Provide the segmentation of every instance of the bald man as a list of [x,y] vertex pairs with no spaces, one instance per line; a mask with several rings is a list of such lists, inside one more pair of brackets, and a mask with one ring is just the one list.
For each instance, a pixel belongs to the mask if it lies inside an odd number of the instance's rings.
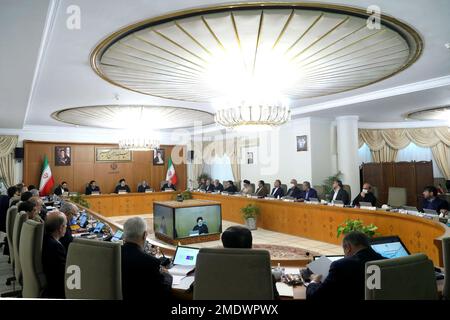
[[70,225],[71,227],[71,222],[73,218],[73,217],[77,216],[78,211],[78,207],[74,204],[70,202],[64,202],[62,206],[60,207],[60,211],[66,215],[67,222],[67,226],[66,231],[63,237],[59,240],[63,245],[67,251],[70,244],[73,240],[72,231]]

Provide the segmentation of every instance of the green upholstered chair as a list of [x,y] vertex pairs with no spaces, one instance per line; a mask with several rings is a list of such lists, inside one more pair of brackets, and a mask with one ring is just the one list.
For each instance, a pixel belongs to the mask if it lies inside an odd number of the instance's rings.
[[[380,269],[380,280],[381,288],[377,289],[369,289],[367,285],[365,291],[365,300],[431,300],[438,299],[438,294],[436,280],[433,263],[425,254],[415,254],[411,256],[366,262],[366,271],[370,266],[377,265]],[[368,278],[374,273],[366,272],[366,285]]]
[[450,300],[450,237],[449,237],[442,239],[443,255],[445,277],[444,278],[444,285],[443,298],[447,300]]
[[13,234],[14,228],[15,218],[17,215],[18,211],[18,207],[16,206],[11,206],[7,211],[6,224],[6,228],[7,238],[9,250],[10,257],[10,261],[14,268],[14,255],[13,238]]
[[344,183],[343,188],[348,194],[350,199],[350,203],[353,200],[352,193],[351,194],[351,189],[350,185],[345,184]]
[[273,300],[273,286],[269,252],[264,250],[216,248],[202,248],[197,257],[193,295],[195,300]]
[[317,191],[317,196],[318,194],[319,199],[325,199],[325,191],[323,185],[316,185],[312,187]]
[[19,246],[21,234],[23,223],[28,220],[28,218],[27,213],[22,211],[16,215],[13,232],[13,247],[15,260],[14,267],[14,275],[16,279],[19,283],[22,283],[22,272],[20,260],[20,254],[19,256],[20,248]]
[[42,264],[42,247],[44,230],[44,226],[42,223],[32,220],[28,220],[23,223],[21,233],[19,245],[19,253],[21,264],[23,286],[22,287],[22,294],[23,298],[38,298],[42,296],[42,292],[46,285],[46,280]]
[[406,188],[390,187],[389,186],[388,197],[388,203],[390,206],[397,207],[405,206],[407,203],[407,193]]
[[264,185],[270,195],[271,190],[270,187],[270,183],[265,183]]
[[[101,241],[77,238],[70,244],[67,255],[65,281],[66,281],[65,294],[67,299],[94,299],[117,300],[122,299],[121,270],[121,246],[119,243],[105,242]],[[73,266],[79,267],[80,275],[80,288],[68,288],[67,283],[68,278],[73,274]]]
[[287,193],[287,185],[285,184],[281,184],[281,186],[280,186],[283,191],[284,195],[288,194]]

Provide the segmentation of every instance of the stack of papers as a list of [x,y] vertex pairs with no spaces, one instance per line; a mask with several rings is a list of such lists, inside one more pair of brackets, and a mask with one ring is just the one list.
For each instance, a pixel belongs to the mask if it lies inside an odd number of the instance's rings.
[[294,292],[293,287],[286,284],[282,282],[277,282],[276,285],[277,290],[280,296],[290,297],[294,297]]
[[326,257],[327,256],[322,256],[318,259],[313,261],[306,266],[313,272],[313,273],[318,275],[322,275],[322,282],[327,277],[330,267],[331,263],[332,265],[332,260]]

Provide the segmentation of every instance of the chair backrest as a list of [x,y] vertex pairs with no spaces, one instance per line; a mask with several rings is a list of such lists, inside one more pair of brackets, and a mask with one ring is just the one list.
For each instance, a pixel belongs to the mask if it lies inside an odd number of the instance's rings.
[[287,185],[285,184],[281,184],[281,186],[280,186],[284,193],[285,196],[287,193]]
[[270,300],[274,298],[273,293],[273,286],[269,252],[264,250],[242,249],[230,249],[202,248],[197,257],[194,287],[194,300]]
[[255,184],[256,183],[251,183],[250,186],[252,189],[251,193],[254,193],[256,191]]
[[350,202],[352,199],[351,189],[350,185],[345,184],[344,183],[343,188],[348,194],[350,198]]
[[431,300],[438,299],[438,294],[434,267],[432,261],[424,254],[415,254],[413,255],[390,259],[371,261],[366,263],[366,283],[372,281],[368,278],[373,276],[373,271],[367,269],[374,265],[380,267],[380,272],[379,276],[380,282],[380,288],[370,289],[366,284],[365,295],[365,300]]
[[316,185],[312,187],[317,191],[317,196],[318,194],[319,199],[324,199],[325,197],[325,193],[324,195],[325,191],[323,185]]
[[376,197],[378,203],[379,199],[379,192],[378,187],[374,186],[371,187],[373,195]]
[[271,192],[270,185],[270,183],[265,183],[264,185],[266,189],[269,193]]
[[7,238],[9,250],[11,264],[14,265],[14,255],[13,236],[15,219],[17,215],[18,211],[18,207],[16,206],[11,206],[7,211],[6,224],[6,228]]
[[391,206],[398,207],[403,206],[407,204],[407,193],[406,188],[393,187],[389,187],[388,196],[388,204]]
[[121,270],[121,245],[118,243],[76,238],[69,246],[66,262],[65,284],[75,270],[73,266],[79,267],[81,277],[80,280],[80,287],[69,288],[65,285],[65,295],[67,299],[96,299],[117,300],[122,299]]
[[24,223],[28,218],[27,213],[23,211],[16,215],[13,232],[13,247],[15,260],[14,269],[14,274],[17,281],[21,282],[22,278],[22,272],[20,260],[20,246],[19,248],[21,234],[22,230],[22,227]]
[[450,300],[450,237],[449,237],[442,239],[443,254],[444,268],[445,275],[444,276],[444,286],[443,295],[444,299],[449,300]]
[[44,224],[33,220],[27,220],[22,226],[19,247],[19,252],[21,264],[22,276],[22,294],[23,298],[38,298],[42,296],[42,292],[46,285],[46,278],[43,271],[42,260],[42,248],[44,229]]

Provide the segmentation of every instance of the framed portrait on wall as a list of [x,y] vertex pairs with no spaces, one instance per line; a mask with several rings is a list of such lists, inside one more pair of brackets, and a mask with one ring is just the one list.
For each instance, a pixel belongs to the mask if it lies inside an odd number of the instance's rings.
[[153,165],[164,165],[165,161],[165,150],[163,149],[157,149],[153,151]]
[[253,152],[247,152],[247,164],[253,164],[254,162]]
[[69,146],[55,146],[55,165],[58,166],[70,166],[71,164],[71,147]]
[[301,135],[303,136],[298,136],[296,137],[297,141],[297,151],[306,151],[308,150],[307,141],[307,136],[305,135]]

